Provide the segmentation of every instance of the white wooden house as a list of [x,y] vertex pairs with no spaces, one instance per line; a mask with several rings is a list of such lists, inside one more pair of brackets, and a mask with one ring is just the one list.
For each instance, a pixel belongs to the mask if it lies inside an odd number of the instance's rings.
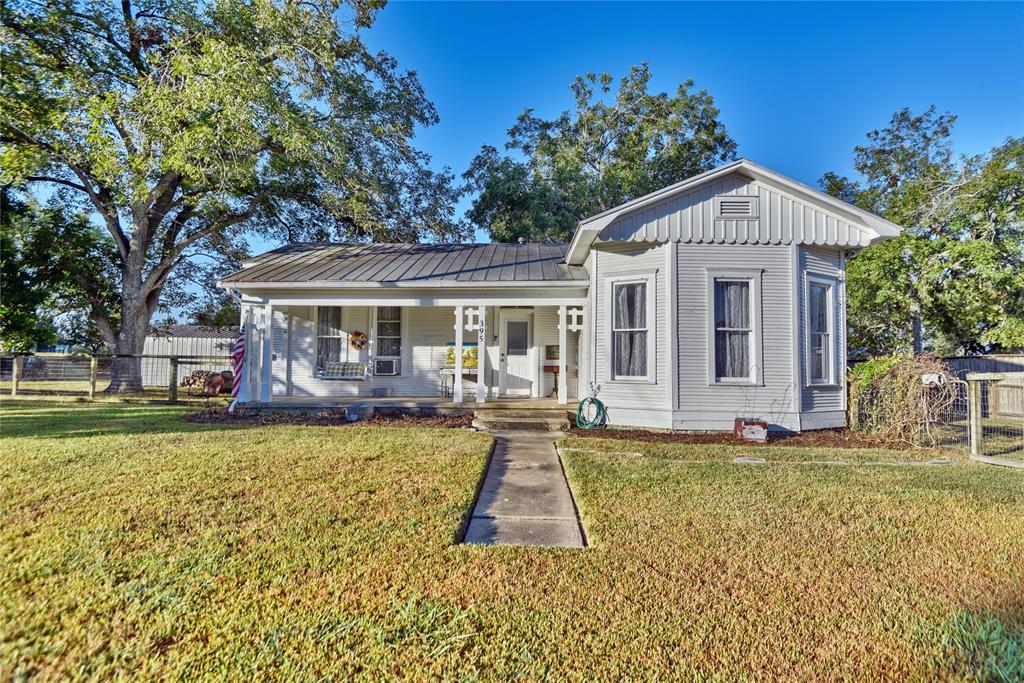
[[483,402],[499,397],[554,398],[564,405],[595,390],[607,407],[609,424],[702,430],[731,429],[735,417],[762,418],[775,429],[799,430],[845,425],[845,271],[847,259],[874,242],[899,234],[899,226],[746,160],[739,160],[581,221],[570,244],[293,244],[257,257],[219,283],[240,297],[249,350],[240,403],[264,405],[278,403],[320,405],[365,396],[444,397],[450,389],[452,403]]

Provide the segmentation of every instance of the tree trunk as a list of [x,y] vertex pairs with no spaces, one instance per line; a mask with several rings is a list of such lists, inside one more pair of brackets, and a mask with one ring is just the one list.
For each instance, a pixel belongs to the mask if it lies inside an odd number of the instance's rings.
[[149,324],[159,296],[159,289],[145,294],[139,285],[134,283],[139,281],[138,275],[133,278],[130,273],[126,273],[122,290],[121,311],[121,323],[116,334],[114,348],[115,357],[111,367],[111,381],[103,393],[135,393],[143,391],[142,359],[122,356],[138,355],[143,352]]
[[[129,354],[136,355],[143,352],[148,321],[148,316],[142,324],[135,321],[126,322],[119,330],[114,351],[117,355],[113,360],[111,368],[111,378],[109,386],[105,389],[105,393],[135,393],[143,391],[142,359],[133,357],[116,357]],[[141,314],[136,320],[143,320]]]
[[923,354],[923,345],[922,322],[920,306],[916,301],[912,309],[912,351],[915,356]]

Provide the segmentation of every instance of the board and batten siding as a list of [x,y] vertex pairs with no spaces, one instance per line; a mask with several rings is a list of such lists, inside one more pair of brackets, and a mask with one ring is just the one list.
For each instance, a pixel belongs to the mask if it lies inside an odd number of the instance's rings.
[[[673,428],[687,430],[708,430],[731,429],[735,417],[751,417],[765,420],[775,428],[800,429],[794,396],[799,389],[793,377],[793,280],[791,262],[792,248],[784,245],[727,245],[681,244],[677,246],[678,362],[678,410],[674,416]],[[712,294],[709,290],[708,270],[760,271],[761,385],[751,387],[709,383],[709,366],[714,361],[709,351],[709,330],[713,323]]]
[[[777,189],[734,173],[649,207],[617,218],[601,232],[598,242],[665,242],[731,244],[773,244],[850,245],[869,246],[871,238],[869,231],[853,224],[839,215],[805,203]],[[715,196],[756,196],[757,217],[750,219],[715,219]]]
[[[844,266],[839,251],[801,245],[799,250],[801,281],[799,289],[800,339],[800,352],[799,359],[802,378],[802,411],[805,415],[804,428],[810,428],[845,425],[846,396],[845,337],[846,331]],[[835,331],[832,342],[832,352],[833,372],[837,383],[832,386],[814,386],[808,384],[809,370],[807,364],[807,276],[816,276],[830,281],[834,288],[834,308],[832,312],[835,322]]]
[[[594,300],[593,328],[595,381],[600,387],[599,398],[606,405],[609,424],[660,427],[670,427],[672,420],[668,349],[666,345],[668,320],[667,293],[668,274],[667,245],[636,245],[625,248],[594,250],[595,281],[589,294]],[[654,325],[648,334],[653,334],[652,376],[649,381],[617,380],[612,377],[611,346],[612,307],[609,298],[609,282],[624,276],[638,276],[650,278],[651,283],[647,295],[654,298]]]

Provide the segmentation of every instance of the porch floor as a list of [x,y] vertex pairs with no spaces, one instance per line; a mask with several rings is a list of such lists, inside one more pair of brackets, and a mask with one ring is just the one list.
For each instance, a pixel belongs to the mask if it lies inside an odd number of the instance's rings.
[[275,397],[269,403],[249,402],[244,405],[245,410],[339,410],[354,406],[387,410],[424,412],[441,411],[448,412],[460,411],[471,412],[477,409],[498,410],[531,410],[574,409],[576,399],[570,398],[568,404],[562,405],[552,398],[512,397],[491,398],[478,405],[473,395],[467,394],[462,404],[457,404],[449,397],[324,397],[289,396]]

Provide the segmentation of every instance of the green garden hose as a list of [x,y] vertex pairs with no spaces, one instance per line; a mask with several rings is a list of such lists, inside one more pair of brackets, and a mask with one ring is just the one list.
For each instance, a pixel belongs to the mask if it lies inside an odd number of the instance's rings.
[[[605,426],[607,416],[604,404],[594,396],[590,396],[585,398],[579,402],[576,413],[576,425],[582,429],[593,429]],[[587,410],[591,405],[595,408],[593,417],[589,418],[586,417]]]

